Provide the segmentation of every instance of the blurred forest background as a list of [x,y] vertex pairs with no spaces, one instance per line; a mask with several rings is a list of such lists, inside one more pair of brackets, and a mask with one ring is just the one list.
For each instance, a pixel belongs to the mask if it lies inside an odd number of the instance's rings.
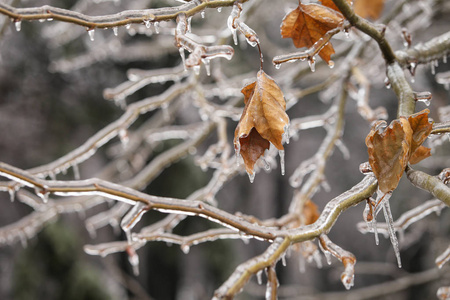
[[[164,33],[165,26],[174,28],[174,23],[160,24],[162,33],[158,34],[142,25],[133,25],[130,31],[120,26],[117,38],[111,30],[95,30],[95,40],[91,41],[85,29],[77,25],[54,22],[22,22],[20,33],[9,19],[0,17],[0,161],[25,169],[51,162],[77,147],[98,131],[122,115],[122,108],[103,98],[103,91],[126,81],[126,73],[129,68],[152,69],[172,67],[180,64],[181,60],[172,36]],[[80,213],[62,214],[47,224],[37,236],[22,243],[4,244],[0,249],[0,299],[207,299],[239,263],[264,251],[268,243],[251,239],[247,244],[240,240],[224,240],[193,246],[187,255],[176,245],[153,242],[138,250],[140,261],[140,275],[135,277],[124,253],[103,257],[90,256],[83,252],[83,245],[127,239],[120,229],[109,226],[99,229],[96,237],[91,237],[83,224],[85,219],[109,208],[113,203],[105,203]],[[363,203],[343,213],[329,234],[334,242],[355,255],[357,259],[355,285],[348,293],[338,278],[343,268],[336,259],[329,266],[323,258],[323,267],[319,269],[314,262],[306,264],[306,272],[299,272],[299,254],[294,251],[287,259],[287,266],[277,265],[281,299],[348,299],[352,294],[359,300],[364,293],[385,299],[434,299],[438,287],[449,284],[449,276],[435,271],[434,259],[449,245],[450,215],[446,208],[440,216],[433,214],[408,228],[401,246],[403,269],[397,269],[394,253],[388,239],[382,238],[377,247],[372,234],[361,234],[355,225],[362,221]],[[286,175],[282,176],[278,166],[269,172],[259,171],[252,185],[244,172],[227,182],[216,196],[220,207],[229,212],[240,212],[263,219],[278,217],[286,213],[295,190],[289,185],[289,178],[300,163],[314,155],[327,133],[322,127],[303,131],[286,146]],[[297,5],[296,1],[250,1],[244,5],[246,23],[258,33],[265,60],[263,69],[275,78],[288,98],[290,88],[303,89],[327,78],[332,71],[325,64],[312,74],[306,61],[283,65],[277,71],[270,62],[274,56],[294,51],[291,40],[280,38],[280,24],[286,12]],[[349,100],[346,106],[343,142],[349,149],[350,159],[346,161],[340,151],[334,151],[327,165],[325,174],[330,186],[329,192],[321,188],[312,200],[322,209],[329,200],[350,188],[362,178],[358,165],[368,160],[364,139],[371,125],[359,115],[354,101]],[[217,67],[230,77],[248,74],[248,79],[240,81],[241,86],[251,81],[259,67],[259,52],[242,41],[235,47],[225,24],[231,8],[223,8],[220,13],[215,9],[206,10],[205,19],[196,14],[192,21],[192,31],[197,35],[223,37],[236,50],[232,60],[217,59],[211,62],[212,74]],[[183,198],[208,183],[212,170],[203,171],[195,162],[217,138],[213,135],[204,141],[192,155],[187,155],[161,172],[144,190],[147,194]],[[124,10],[179,5],[177,1],[111,1],[67,0],[53,1],[13,1],[16,7],[33,7],[47,4],[95,15],[114,13]],[[371,83],[370,107],[385,106],[391,121],[396,116],[397,102],[394,93],[384,87],[384,64],[376,45],[368,42],[367,47],[373,47],[371,62],[366,55],[362,70]],[[430,23],[413,30],[413,45],[449,31],[450,6],[442,1],[427,12]],[[449,91],[437,83],[428,66],[418,66],[413,90],[432,92],[431,117],[437,119],[437,108],[449,104]],[[414,187],[404,178],[390,200],[394,219],[433,196]],[[79,167],[82,178],[95,177],[112,159],[121,141],[114,139]],[[291,119],[324,113],[329,106],[320,92],[300,99],[287,111]],[[0,193],[0,226],[6,226],[29,214],[33,209],[17,201],[10,203],[8,193]],[[449,163],[450,145],[447,140],[432,157],[422,162],[416,168],[437,175]],[[182,102],[173,117],[173,124],[185,124],[202,121],[198,111],[189,100]],[[189,217],[175,231],[180,234],[190,234],[214,226],[205,219]],[[163,92],[173,83],[148,85],[127,98],[127,104]],[[252,279],[237,299],[264,299],[265,288]],[[386,32],[395,49],[403,49],[399,26],[391,22]],[[167,140],[153,149],[149,161],[176,144],[177,140]],[[163,213],[149,212],[136,228],[149,224],[164,217]],[[422,4],[424,12],[432,1],[406,1],[405,10]],[[338,52],[348,42],[343,34],[333,42]],[[230,147],[237,120],[227,122]],[[132,128],[137,128],[156,113],[141,115]],[[202,67],[199,80],[208,85],[213,82]],[[450,71],[449,64],[440,63],[435,72]],[[58,179],[71,179],[74,175],[70,169],[66,175],[58,174]],[[385,15],[396,2],[386,1]],[[382,289],[394,291],[387,296],[380,293]],[[333,58],[337,69],[342,60]],[[420,102],[418,111],[426,107]],[[403,282],[398,278],[410,278]]]

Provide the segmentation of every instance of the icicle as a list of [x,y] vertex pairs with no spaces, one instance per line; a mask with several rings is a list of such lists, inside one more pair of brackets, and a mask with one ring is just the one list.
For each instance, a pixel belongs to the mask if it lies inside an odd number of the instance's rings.
[[290,137],[289,132],[290,128],[290,124],[289,123],[285,125],[283,129],[284,131],[282,135],[282,140],[283,140],[287,143],[285,144],[289,144]]
[[128,31],[131,27],[131,23],[129,23],[125,25],[125,27]]
[[253,183],[254,182],[255,174],[254,172],[252,173],[247,172],[250,182],[251,183]]
[[285,252],[282,256],[281,254],[281,258],[282,264],[285,268],[287,264],[286,261],[286,256]]
[[205,13],[204,9],[201,13],[201,18],[204,19],[205,17]]
[[315,72],[315,61],[314,57],[310,57],[308,60],[309,65],[311,70],[311,72]]
[[277,63],[276,65],[275,63],[275,67],[278,71],[281,67],[281,64]]
[[192,17],[188,17],[190,18],[187,18],[187,32],[190,33],[192,28],[191,25],[192,21]]
[[190,246],[186,244],[182,244],[184,245],[180,245],[182,246],[180,247],[184,254],[188,254],[190,250]]
[[447,54],[445,53],[442,59],[443,59],[443,63],[447,63]]
[[113,28],[113,32],[115,36],[118,36],[118,27],[113,27],[112,30]]
[[72,167],[74,175],[75,180],[80,180],[81,177],[80,174],[79,168],[77,164],[73,164]]
[[350,274],[349,274],[345,272],[341,275],[341,280],[345,288],[348,290],[354,285],[354,273]]
[[88,30],[89,37],[91,41],[94,41],[94,36],[95,30],[93,29],[88,29],[87,32]]
[[236,159],[237,165],[239,168],[240,162],[240,154],[241,146],[239,141],[238,140],[235,144],[235,149]]
[[283,150],[279,150],[280,162],[281,174],[284,175],[285,175],[285,151]]
[[202,61],[205,67],[207,76],[210,76],[211,75],[210,64],[210,60],[206,58],[204,59],[202,59]]
[[[399,269],[400,268],[402,268],[399,247],[399,245],[395,232],[394,222],[390,208],[389,199],[383,199],[384,203],[383,204],[383,210],[385,218],[387,224],[391,242],[397,259]],[[387,197],[387,193],[385,197]]]
[[159,34],[159,22],[154,22],[155,33],[158,34]]
[[219,13],[222,11],[222,7],[218,7],[217,10]]
[[257,272],[256,275],[258,285],[262,285],[262,275],[263,271],[261,270]]
[[163,119],[166,121],[170,121],[170,113],[168,107],[169,109],[169,102],[165,102],[163,103],[162,103],[160,107],[161,107],[162,112],[163,116]]
[[180,46],[179,51],[182,61],[183,66],[185,71],[187,70],[186,65],[186,60],[185,55],[184,48],[181,47]]
[[303,255],[299,255],[299,271],[302,275],[303,274],[306,272],[305,257],[304,259]]
[[128,258],[129,262],[131,265],[132,266],[134,275],[137,276],[139,275],[139,258],[134,248],[130,247],[127,247],[126,251],[128,255]]
[[47,203],[48,201],[49,193],[44,186],[44,188],[35,187],[35,194],[41,198],[44,203]]
[[15,28],[17,32],[20,32],[21,30],[21,21],[19,20],[14,21],[15,24]]
[[123,218],[120,224],[121,227],[126,234],[127,236],[128,243],[132,244],[131,243],[132,241],[131,237],[130,232],[134,227],[140,220],[142,217],[143,213],[147,211],[147,204],[142,202],[137,202],[128,212]]
[[129,138],[128,133],[126,129],[120,129],[119,132],[119,137],[122,144],[123,148],[127,148],[126,147],[129,141]]
[[200,73],[200,67],[201,66],[197,65],[193,67],[194,73],[197,75],[201,74]]
[[8,187],[8,191],[10,196],[10,201],[13,202],[15,201],[15,194],[17,190],[15,187]]
[[432,75],[435,75],[435,65],[433,61],[430,62],[431,71]]
[[329,59],[328,64],[329,68],[332,69],[333,69],[335,65],[334,61],[330,60]]

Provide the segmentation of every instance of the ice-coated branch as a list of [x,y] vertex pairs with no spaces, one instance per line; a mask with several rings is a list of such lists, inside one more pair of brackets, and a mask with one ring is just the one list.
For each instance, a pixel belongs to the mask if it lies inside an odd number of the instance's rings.
[[[95,154],[96,150],[121,133],[125,134],[128,127],[134,122],[135,122],[139,115],[157,109],[163,104],[171,101],[183,93],[191,87],[193,83],[180,83],[173,86],[163,93],[154,97],[150,97],[129,105],[124,114],[118,119],[99,131],[85,142],[84,144],[58,159],[48,164],[28,170],[29,173],[42,177],[57,174],[65,170],[86,160]],[[5,183],[1,182],[0,187],[5,185]]]
[[347,290],[351,288],[354,284],[354,275],[355,271],[354,268],[356,261],[355,256],[351,253],[343,249],[339,246],[335,244],[329,239],[327,235],[323,234],[319,237],[319,244],[328,261],[330,254],[342,262],[344,266],[344,271],[341,275],[341,280],[343,284]]
[[433,176],[421,171],[412,169],[409,165],[406,169],[406,173],[407,177],[411,182],[415,186],[419,188],[427,191],[431,193],[435,197],[443,202],[448,206],[450,206],[450,188],[441,180],[437,177]]
[[[156,22],[172,20],[176,19],[178,15],[183,14],[189,17],[201,12],[207,8],[212,8],[232,6],[236,0],[213,0],[211,1],[203,1],[199,3],[196,1],[191,1],[178,6],[152,9],[132,10],[127,10],[116,14],[100,16],[90,16],[80,13],[47,5],[41,7],[31,8],[16,8],[4,3],[0,3],[0,13],[9,17],[16,22],[35,20],[54,20],[71,23],[86,27],[89,31],[98,28],[112,28],[129,24],[145,24],[148,22]],[[241,0],[242,3],[248,0]]]
[[[312,66],[315,60],[314,56],[318,54],[327,44],[333,36],[345,29],[340,27],[339,27],[328,31],[328,32],[309,48],[307,50],[303,51],[286,54],[275,56],[272,61],[276,68],[279,68],[282,63],[290,62],[294,62],[298,60],[303,61],[307,59]],[[334,67],[334,62],[330,60],[328,64],[331,68]],[[314,71],[314,67],[311,67],[311,70]]]
[[386,73],[387,75],[388,83],[392,88],[396,95],[398,100],[398,104],[397,117],[403,116],[407,117],[415,112],[416,98],[412,89],[410,85],[407,81],[402,68],[396,61],[394,63],[387,65],[387,69]]
[[[344,118],[344,112],[347,96],[347,92],[345,88],[341,88],[341,93],[330,108],[323,116],[324,118],[318,121],[327,131],[327,135],[315,155],[311,158],[301,163],[290,179],[290,183],[293,187],[297,187],[301,186],[304,176],[311,172],[311,174],[307,181],[302,187],[300,191],[296,193],[289,209],[289,213],[299,213],[304,204],[307,199],[311,199],[320,184],[327,184],[324,177],[326,162],[336,146],[340,147],[344,155],[344,159],[348,157],[348,151],[340,140],[343,134]],[[294,129],[305,127],[308,122],[301,122],[298,126],[295,119],[292,126]]]
[[[276,264],[276,263],[287,250],[290,245],[290,240],[287,238],[281,238],[281,237],[274,240],[274,241],[267,249],[264,253],[249,260],[239,265],[223,285],[215,291],[213,300],[226,299],[232,299],[235,295],[241,291],[241,290],[251,277],[259,272]],[[272,277],[268,279],[273,281],[273,274],[271,274]],[[269,294],[272,296],[272,292]],[[273,299],[271,296],[269,299]]]
[[357,28],[368,35],[376,41],[386,61],[386,64],[389,65],[395,62],[396,58],[394,53],[390,45],[386,39],[383,31],[380,32],[375,26],[368,21],[363,18],[359,17],[354,11],[350,4],[345,0],[332,0],[347,20],[349,21],[351,25]]
[[437,266],[438,266],[440,270],[444,265],[446,263],[450,260],[450,247],[448,247],[443,253],[436,258],[435,262]]
[[441,58],[445,60],[447,56],[450,52],[450,32],[447,32],[439,36],[433,38],[427,42],[418,44],[413,47],[406,50],[399,50],[395,52],[396,57],[399,64],[404,68],[410,68],[411,74],[415,73],[415,69],[418,64],[423,64],[427,63],[432,62],[433,66],[435,61]]

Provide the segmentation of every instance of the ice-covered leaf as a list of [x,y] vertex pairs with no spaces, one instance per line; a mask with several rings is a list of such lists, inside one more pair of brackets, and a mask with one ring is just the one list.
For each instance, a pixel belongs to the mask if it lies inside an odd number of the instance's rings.
[[378,181],[379,189],[384,193],[392,191],[396,188],[409,160],[412,135],[412,131],[408,121],[404,118],[400,118],[392,121],[390,125],[381,133],[378,128],[373,128],[366,138],[366,144],[368,148],[369,162]]
[[[310,48],[329,31],[341,25],[344,19],[341,13],[331,8],[318,4],[305,4],[299,3],[299,6],[295,9],[287,14],[284,18],[281,25],[281,34],[283,38],[292,38],[294,45],[298,48],[305,47]],[[335,53],[331,43],[329,43],[322,48],[318,55],[327,62],[331,60],[330,56]]]
[[379,188],[384,194],[392,191],[396,188],[408,162],[412,164],[416,163],[431,155],[430,149],[420,146],[431,132],[432,126],[428,120],[429,109],[426,109],[418,113],[412,115],[407,118],[403,117],[392,121],[388,128],[381,133],[378,128],[374,127],[366,138],[366,144],[368,148],[369,158],[369,162],[376,177],[379,183]]
[[366,18],[374,20],[378,19],[381,15],[383,11],[384,5],[385,0],[354,0],[354,5],[353,7],[356,14],[363,18]]
[[285,111],[286,105],[283,94],[274,80],[263,71],[259,70],[256,81],[246,86],[242,90],[244,97],[245,107],[240,120],[235,131],[234,142],[236,153],[242,155],[246,169],[249,174],[254,174],[253,168],[257,160],[263,155],[265,150],[268,149],[271,142],[278,150],[283,150],[282,139],[285,129],[289,123],[289,119]]

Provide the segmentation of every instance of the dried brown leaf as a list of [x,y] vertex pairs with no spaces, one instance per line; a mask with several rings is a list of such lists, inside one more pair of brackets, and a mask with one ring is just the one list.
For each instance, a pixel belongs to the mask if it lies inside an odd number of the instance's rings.
[[354,0],[354,5],[353,7],[356,14],[363,18],[369,18],[367,19],[377,20],[381,15],[383,11],[384,5],[385,0]]
[[381,134],[377,129],[373,128],[366,138],[366,144],[368,148],[369,158],[369,162],[378,181],[379,188],[384,194],[394,190],[397,186],[399,181],[402,176],[410,157],[410,151],[412,136],[412,131],[408,121],[404,118],[394,120]]
[[[292,38],[294,45],[298,48],[305,47],[310,48],[329,31],[341,25],[344,19],[341,13],[331,8],[318,4],[302,4],[300,2],[298,7],[286,15],[282,22],[281,29],[281,34],[283,38]],[[322,48],[318,55],[327,62],[329,62],[331,58],[330,56],[335,53],[331,43],[329,43]]]
[[369,158],[369,162],[376,177],[379,183],[379,189],[385,193],[392,191],[396,188],[401,177],[406,167],[407,163],[415,164],[431,155],[430,149],[421,145],[431,132],[432,126],[428,119],[429,109],[424,110],[408,117],[408,119],[401,117],[393,121],[385,131],[381,133],[374,127],[366,138],[366,144],[368,148]]
[[245,105],[243,113],[235,131],[234,145],[237,153],[242,155],[246,169],[249,174],[253,174],[254,165],[259,158],[269,146],[269,142],[273,144],[278,150],[283,150],[282,139],[286,126],[289,124],[289,119],[285,111],[286,105],[283,94],[274,80],[263,71],[259,70],[256,81],[246,86],[242,89]]

